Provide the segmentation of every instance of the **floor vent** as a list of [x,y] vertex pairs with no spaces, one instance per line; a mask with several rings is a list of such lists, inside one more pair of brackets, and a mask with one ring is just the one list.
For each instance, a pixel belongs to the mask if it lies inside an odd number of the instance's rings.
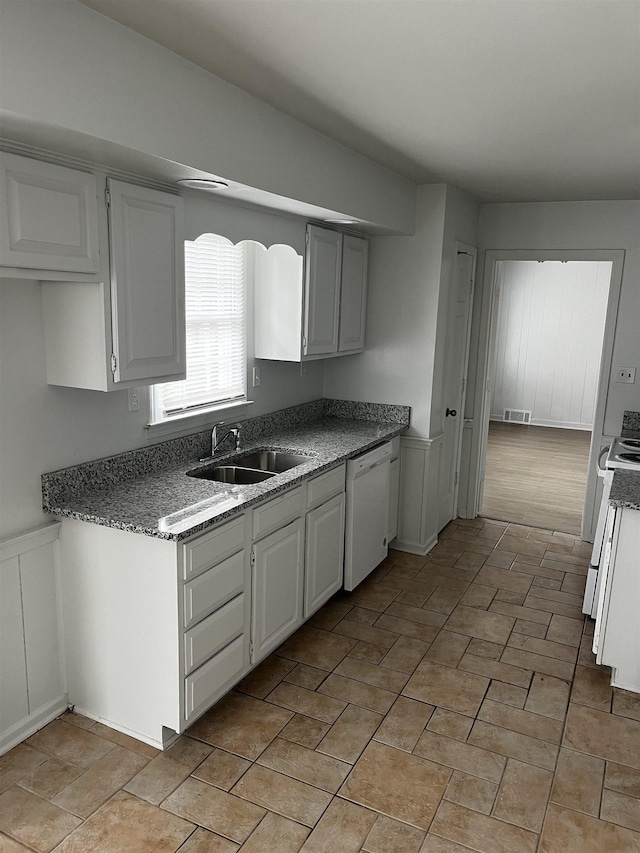
[[527,410],[505,409],[504,412],[504,416],[503,420],[506,422],[525,424],[530,424],[532,412]]

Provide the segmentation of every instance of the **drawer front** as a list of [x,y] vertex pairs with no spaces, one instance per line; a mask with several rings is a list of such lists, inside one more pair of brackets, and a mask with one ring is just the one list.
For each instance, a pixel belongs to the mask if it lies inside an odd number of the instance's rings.
[[214,702],[241,676],[244,666],[244,637],[240,636],[227,646],[210,660],[185,679],[185,716],[187,721],[202,712]]
[[307,509],[317,505],[345,490],[345,464],[322,474],[308,481],[307,505]]
[[245,571],[245,552],[244,550],[228,558],[184,585],[184,627],[188,628],[240,593],[244,591]]
[[190,673],[223,648],[231,641],[243,633],[244,623],[245,593],[241,594],[186,632],[184,636],[185,674]]
[[253,539],[257,539],[287,524],[301,515],[303,508],[303,492],[302,487],[297,487],[255,508],[253,514]]
[[243,515],[224,524],[212,531],[185,544],[183,548],[183,575],[186,580],[206,570],[211,566],[242,548],[244,543],[246,515]]

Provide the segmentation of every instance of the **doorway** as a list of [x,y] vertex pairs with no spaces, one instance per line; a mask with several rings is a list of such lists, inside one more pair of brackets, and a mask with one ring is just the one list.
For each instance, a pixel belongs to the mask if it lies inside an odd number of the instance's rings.
[[[623,251],[512,252],[487,252],[485,266],[485,286],[477,322],[479,346],[473,410],[466,413],[465,423],[472,435],[467,453],[469,476],[465,484],[467,517],[473,517],[481,513],[485,488],[489,486],[487,471],[489,431],[492,413],[497,417],[494,400],[500,360],[498,326],[506,262],[523,261],[541,264],[547,261],[560,262],[567,272],[569,262],[596,262],[601,278],[605,275],[606,289],[599,309],[601,321],[604,312],[601,338],[591,370],[595,374],[593,403],[578,406],[576,393],[567,395],[570,403],[568,409],[560,404],[567,396],[556,391],[549,396],[548,383],[542,397],[548,404],[546,414],[534,417],[535,403],[525,409],[524,397],[515,397],[498,413],[504,421],[504,409],[509,408],[526,423],[534,423],[557,436],[566,430],[588,431],[584,412],[592,411],[592,424],[580,527],[577,531],[584,540],[592,541],[597,513],[597,459],[605,439],[603,435],[604,415],[611,368],[613,341],[624,255]],[[563,306],[546,299],[529,304],[529,310],[540,315],[542,301],[547,305],[547,318],[542,311],[542,325],[559,324],[557,315],[561,308],[565,318],[572,313],[570,304]],[[567,349],[557,348],[545,357],[547,364],[566,367],[569,362],[580,363],[580,347],[569,357]],[[572,322],[578,335],[586,328],[584,316],[574,305]],[[553,453],[540,466],[552,477],[554,468]],[[517,382],[524,388],[524,366],[522,362],[515,372]],[[544,524],[539,526],[559,528],[553,525]],[[564,347],[566,335],[561,335]],[[582,309],[588,301],[582,300]]]

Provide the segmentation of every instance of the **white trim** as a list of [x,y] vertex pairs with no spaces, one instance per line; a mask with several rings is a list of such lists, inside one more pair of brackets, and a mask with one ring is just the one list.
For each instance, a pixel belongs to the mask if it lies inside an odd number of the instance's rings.
[[0,542],[0,561],[18,556],[26,552],[53,542],[59,538],[59,533],[61,526],[61,522],[55,522],[17,536],[5,539]]
[[63,695],[42,706],[33,713],[19,721],[0,735],[0,755],[4,754],[56,718],[62,714],[68,707],[67,696]]
[[[409,436],[400,436],[400,487],[398,533],[393,545],[395,549],[425,556],[437,543],[437,511],[438,499],[437,488],[438,464],[439,460],[437,452],[441,448],[443,436],[441,432],[438,436],[428,439]],[[408,459],[409,454],[413,457],[409,463]]]
[[234,417],[245,414],[254,401],[245,400],[235,403],[212,407],[206,409],[178,415],[163,421],[149,423],[145,427],[148,441],[163,436],[176,436],[187,435],[202,429],[209,428],[223,416],[228,413]]

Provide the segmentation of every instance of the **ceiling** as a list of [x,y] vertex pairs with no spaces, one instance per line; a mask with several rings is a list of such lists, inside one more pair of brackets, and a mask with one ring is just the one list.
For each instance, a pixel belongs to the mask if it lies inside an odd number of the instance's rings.
[[332,138],[417,183],[449,182],[486,201],[533,201],[640,198],[640,0],[81,0],[84,4],[138,32]]

